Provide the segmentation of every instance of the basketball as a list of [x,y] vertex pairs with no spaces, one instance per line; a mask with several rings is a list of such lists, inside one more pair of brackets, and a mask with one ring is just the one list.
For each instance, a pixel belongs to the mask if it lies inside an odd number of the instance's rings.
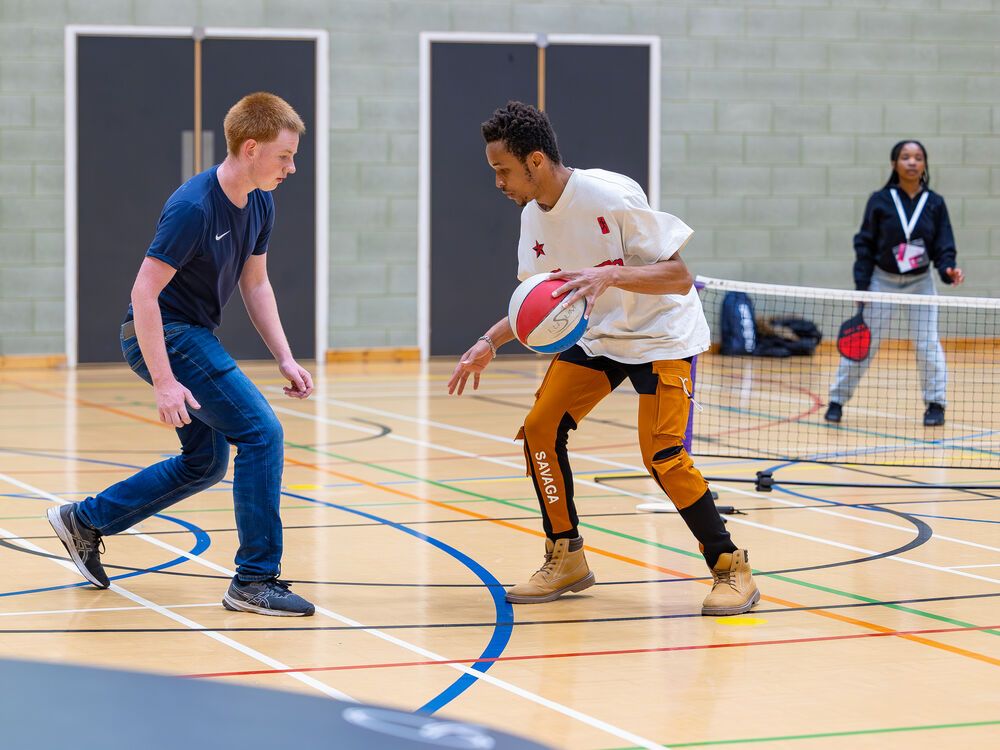
[[567,308],[559,307],[566,296],[552,297],[552,293],[566,282],[558,279],[550,280],[548,272],[531,276],[519,285],[511,297],[508,313],[509,322],[516,338],[526,347],[536,352],[549,354],[563,351],[573,346],[581,337],[587,326],[587,320],[584,316],[586,302],[581,298]]

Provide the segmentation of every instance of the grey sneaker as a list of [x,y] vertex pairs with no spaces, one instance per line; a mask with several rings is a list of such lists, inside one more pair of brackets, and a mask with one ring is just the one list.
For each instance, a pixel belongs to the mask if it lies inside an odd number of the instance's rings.
[[101,563],[100,556],[103,551],[103,543],[101,535],[81,522],[75,512],[75,504],[72,503],[51,507],[47,510],[47,519],[68,552],[72,561],[87,580],[100,589],[107,589],[110,585],[110,581]]
[[227,610],[248,612],[272,616],[310,616],[314,614],[315,607],[303,598],[290,591],[288,582],[275,578],[262,581],[243,582],[234,577],[222,603]]

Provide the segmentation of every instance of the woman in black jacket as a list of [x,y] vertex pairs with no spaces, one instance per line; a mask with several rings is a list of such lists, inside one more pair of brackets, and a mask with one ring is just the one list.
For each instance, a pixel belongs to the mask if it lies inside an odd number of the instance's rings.
[[[964,274],[956,265],[956,251],[953,233],[944,199],[929,189],[926,149],[918,140],[898,142],[891,151],[892,174],[884,187],[869,197],[860,231],[854,236],[855,260],[853,271],[856,289],[864,291],[935,295],[936,291],[930,267],[934,265],[943,283],[957,285],[964,281]],[[925,405],[924,425],[931,426],[943,425],[946,400],[947,368],[938,334],[936,306],[906,305],[922,385]],[[835,423],[841,422],[843,405],[849,400],[877,350],[880,339],[890,323],[895,305],[875,302],[864,306],[864,316],[871,332],[871,347],[868,357],[859,362],[842,357],[835,382],[830,390],[826,420]]]

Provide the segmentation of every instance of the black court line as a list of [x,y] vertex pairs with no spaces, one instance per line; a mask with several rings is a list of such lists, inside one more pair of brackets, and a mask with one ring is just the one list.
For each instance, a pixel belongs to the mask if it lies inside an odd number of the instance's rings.
[[360,443],[379,439],[391,434],[393,430],[389,426],[366,419],[355,417],[349,417],[348,420],[371,426],[379,430],[377,434],[368,435],[362,437],[322,443],[312,445],[303,443],[298,443],[293,447],[310,448],[320,448],[343,445]]
[[[794,459],[776,454],[750,458],[732,455],[722,456],[692,453],[692,457],[696,460],[701,457],[710,458],[729,458],[767,462],[779,460],[794,464],[806,463],[837,467],[849,471],[883,479],[893,477],[861,465],[828,461],[816,461],[800,459]],[[474,400],[530,411],[530,404],[527,405],[498,398],[480,395],[472,395]],[[636,431],[636,425],[623,423],[612,420],[601,419],[588,416],[586,422],[612,426],[632,431]],[[740,449],[740,445],[719,440],[695,436],[695,439],[734,449]],[[911,478],[910,485],[901,486],[901,489],[914,488],[935,484]],[[989,498],[997,497],[974,489],[965,488],[953,490]],[[973,469],[952,467],[961,470],[983,470],[978,468]],[[925,467],[900,467],[918,470]],[[776,484],[780,484],[780,480],[776,480]],[[609,481],[616,477],[610,476]]]
[[[442,623],[396,623],[380,625],[287,626],[183,628],[179,627],[147,628],[88,628],[66,629],[0,629],[0,634],[144,634],[215,632],[304,632],[378,630],[483,628],[508,626],[520,628],[534,626],[639,622],[704,618],[700,611],[670,614],[609,617],[557,619],[499,622],[495,621]],[[795,607],[783,607],[752,610],[747,616],[887,606],[983,599],[1000,596],[1000,592],[878,601],[857,602]]]
[[[516,408],[523,410],[526,414],[531,408],[531,404],[524,404],[508,401],[494,397],[478,395],[473,395],[472,399],[489,403]],[[612,420],[602,419],[589,416],[585,418],[586,423],[601,424],[620,428],[628,430],[634,433],[637,429],[637,425],[623,423]]]
[[[455,518],[412,521],[395,521],[402,526],[485,523],[495,521],[536,521],[541,518],[537,515],[504,516],[485,518]],[[829,501],[835,507],[863,510],[872,506],[907,505],[925,503],[944,503],[977,502],[1000,499],[999,496],[984,498],[958,498],[947,500],[910,500],[849,503]],[[283,524],[283,530],[343,529],[384,526],[375,522],[351,522],[349,523],[303,524]],[[798,511],[824,509],[832,506],[824,505],[801,505],[789,506],[783,505],[737,508],[736,515],[745,515],[749,512],[764,511]],[[579,514],[580,519],[617,518],[643,516],[655,517],[656,514],[633,511],[594,513]],[[190,534],[187,529],[170,529],[166,530],[142,532],[148,536],[165,536]],[[238,531],[235,527],[202,528],[205,533],[234,533]],[[51,534],[19,536],[25,540],[50,540],[56,538]]]
[[[916,536],[908,542],[893,549],[861,557],[824,564],[767,571],[756,571],[757,576],[770,576],[830,569],[871,562],[888,557],[896,556],[920,547],[932,538],[933,531],[928,523],[907,514],[889,509],[883,509],[885,513],[897,516],[911,523],[917,530]],[[325,581],[286,579],[293,584],[324,586],[351,586],[381,588],[418,588],[422,589],[445,588],[470,588],[475,589],[499,587],[484,584],[385,582]],[[107,569],[191,578],[221,580],[230,580],[229,576],[166,570],[152,570],[127,566],[105,564]],[[705,580],[711,580],[711,575],[703,577],[599,581],[594,585],[607,586],[686,582]],[[67,560],[68,558],[23,548],[7,540],[0,539],[0,546],[24,554],[59,560]],[[53,535],[33,539],[55,539]],[[505,587],[513,584],[499,584]]]
[[[870,507],[935,503],[965,503],[991,501],[1000,499],[1000,495],[996,496],[962,498],[940,499],[904,500],[849,503],[833,501],[826,501],[836,503],[835,507],[863,509]],[[831,506],[809,505],[811,506],[763,506],[742,508],[738,509],[743,512],[760,511],[793,510],[813,509]]]
[[[841,468],[857,473],[884,479],[892,478],[903,479],[903,475],[889,475],[863,466],[853,465],[837,465]],[[912,486],[918,487],[930,485],[935,483],[912,478],[908,478],[904,480],[910,482]],[[955,491],[991,498],[995,496],[972,489],[964,489]],[[961,471],[990,471],[990,469],[977,468],[973,469],[958,467],[953,467],[952,470]],[[900,467],[919,471],[921,467]]]
[[[347,419],[373,427],[378,430],[378,433],[349,439],[319,443],[298,443],[289,447],[306,448],[320,448],[359,443],[379,439],[392,433],[392,428],[383,424],[362,418],[351,417]],[[76,449],[73,454],[109,454],[113,455],[122,454],[149,455],[175,455],[176,452],[152,449]],[[0,446],[0,452],[32,454],[47,458],[55,457],[48,448],[29,448],[5,446]]]

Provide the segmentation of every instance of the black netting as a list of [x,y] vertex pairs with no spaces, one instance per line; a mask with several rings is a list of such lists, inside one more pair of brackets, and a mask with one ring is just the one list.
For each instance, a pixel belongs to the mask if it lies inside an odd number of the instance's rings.
[[[880,465],[1000,468],[1000,425],[992,390],[997,371],[1000,336],[1000,301],[943,296],[862,293],[700,279],[702,302],[713,332],[713,349],[697,358],[696,399],[705,409],[695,414],[691,451],[697,455],[859,463]],[[744,294],[736,340],[744,354],[724,355],[723,350],[733,351],[733,296],[724,314],[724,301],[729,293]],[[924,426],[928,402],[941,402],[946,419],[942,426]],[[843,402],[843,418],[838,425],[824,419],[830,400]],[[836,345],[843,325],[846,334],[840,349],[859,361],[846,359]],[[751,346],[745,337],[749,330],[756,334]],[[859,311],[868,331],[856,324]],[[868,356],[864,357],[866,335],[870,340]],[[747,298],[754,313],[749,324]]]

